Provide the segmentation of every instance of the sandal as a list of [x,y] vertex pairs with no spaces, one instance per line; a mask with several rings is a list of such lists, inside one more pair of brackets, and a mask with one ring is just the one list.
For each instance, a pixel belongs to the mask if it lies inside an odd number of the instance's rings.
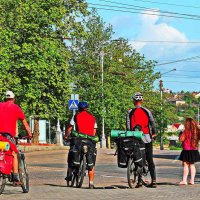
[[191,185],[194,185],[194,182],[190,182],[187,184]]
[[182,181],[178,184],[181,185],[187,185],[187,182],[184,182]]

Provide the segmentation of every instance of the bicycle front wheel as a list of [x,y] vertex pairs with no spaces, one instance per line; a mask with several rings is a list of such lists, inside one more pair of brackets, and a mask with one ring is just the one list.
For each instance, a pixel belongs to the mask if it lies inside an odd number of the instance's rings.
[[6,183],[6,178],[1,172],[0,175],[0,196],[4,190]]
[[76,186],[77,188],[81,188],[81,187],[83,183],[84,178],[86,169],[86,156],[84,153],[83,158],[81,161],[80,166],[77,173],[76,180]]
[[132,158],[129,158],[128,162],[127,171],[127,176],[128,184],[130,188],[135,188],[135,187],[137,184],[137,178],[138,180],[137,172],[135,166],[135,165]]
[[20,154],[18,158],[19,158],[19,178],[22,183],[22,186],[21,186],[24,193],[28,193],[29,191],[29,176],[27,166],[25,162],[24,154]]

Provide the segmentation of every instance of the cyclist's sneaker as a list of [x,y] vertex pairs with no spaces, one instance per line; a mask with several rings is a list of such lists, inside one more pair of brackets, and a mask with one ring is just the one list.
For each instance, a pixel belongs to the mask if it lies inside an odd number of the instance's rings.
[[23,183],[18,180],[20,179],[14,178],[13,179],[13,186],[15,187],[23,185]]
[[14,187],[21,186],[23,185],[23,183],[19,181],[14,181],[13,184]]
[[72,176],[66,176],[65,179],[67,181],[71,181],[72,180]]
[[94,184],[93,183],[89,183],[89,189],[95,189]]
[[157,188],[157,185],[156,180],[152,180],[151,184],[148,186],[151,188]]
[[141,188],[142,186],[142,182],[139,181],[136,186],[135,188]]

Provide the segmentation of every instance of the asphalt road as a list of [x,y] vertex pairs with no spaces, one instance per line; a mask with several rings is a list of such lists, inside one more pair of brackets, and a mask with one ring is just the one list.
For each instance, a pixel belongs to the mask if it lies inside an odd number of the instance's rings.
[[194,186],[178,186],[177,184],[181,179],[182,169],[181,162],[176,159],[181,152],[175,151],[168,151],[166,150],[162,151],[156,150],[154,154],[154,158],[156,166],[158,186],[156,189],[145,188],[145,187],[138,189],[129,189],[128,186],[126,176],[126,169],[117,168],[116,157],[113,155],[115,150],[101,150],[98,151],[96,168],[95,185],[96,189],[92,190],[88,190],[88,178],[85,177],[83,188],[68,188],[64,179],[66,172],[67,150],[42,151],[26,152],[26,163],[27,161],[30,177],[30,192],[27,194],[22,193],[21,188],[17,188],[7,185],[4,192],[0,197],[0,199],[14,199],[18,200],[29,199],[84,199],[128,199],[149,199],[147,200],[156,199],[165,199],[176,198],[176,200],[185,198],[188,199],[200,199],[200,164],[197,164],[197,172],[196,181]]

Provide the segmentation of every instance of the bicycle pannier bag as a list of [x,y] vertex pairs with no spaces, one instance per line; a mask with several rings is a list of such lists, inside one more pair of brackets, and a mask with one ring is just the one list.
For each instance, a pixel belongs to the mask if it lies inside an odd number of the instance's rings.
[[74,145],[71,151],[72,151],[72,166],[77,167],[81,166],[80,165],[80,155],[81,151],[79,146],[76,146]]
[[127,158],[125,150],[123,148],[119,148],[117,154],[117,159],[118,167],[123,168],[127,168]]
[[4,174],[10,174],[12,169],[13,159],[13,155],[11,154],[13,153],[7,152],[0,151],[0,172]]
[[92,169],[95,164],[97,152],[95,148],[90,148],[90,150],[88,152],[86,157],[87,161],[87,168],[88,170],[92,170]]
[[135,146],[134,151],[133,160],[134,158],[134,163],[140,167],[143,167],[145,163],[146,159],[145,150],[145,145],[142,141],[138,143],[139,144]]

